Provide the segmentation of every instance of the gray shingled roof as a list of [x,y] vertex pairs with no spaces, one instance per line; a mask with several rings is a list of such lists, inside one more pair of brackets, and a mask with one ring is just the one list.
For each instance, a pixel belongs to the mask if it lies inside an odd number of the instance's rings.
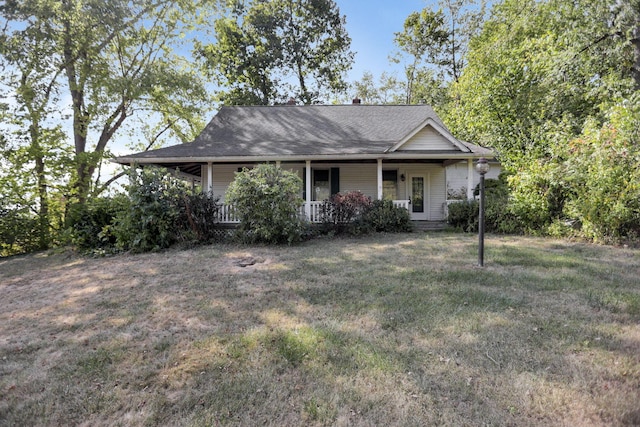
[[429,119],[446,129],[444,125],[429,105],[317,105],[313,106],[235,106],[223,107],[193,142],[121,157],[124,159],[171,158],[261,156],[277,156],[349,154],[375,154],[383,152],[415,131]]

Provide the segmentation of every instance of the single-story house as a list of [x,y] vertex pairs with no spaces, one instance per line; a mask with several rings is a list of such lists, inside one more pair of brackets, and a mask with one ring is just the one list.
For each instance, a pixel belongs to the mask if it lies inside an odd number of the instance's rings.
[[[223,106],[196,139],[192,142],[119,157],[113,161],[126,165],[153,165],[178,170],[180,175],[199,184],[203,190],[221,196],[222,203],[227,188],[238,171],[259,163],[270,162],[298,174],[302,181],[301,195],[305,201],[304,213],[309,220],[318,221],[321,202],[336,193],[358,190],[374,199],[388,198],[409,211],[413,221],[444,221],[447,205],[452,199],[473,198],[473,190],[480,180],[473,163],[482,156],[494,162],[492,150],[456,139],[429,105],[362,105],[356,99],[352,105]],[[226,209],[219,219],[224,222],[235,222],[231,209]],[[495,163],[487,178],[495,178],[500,171]]]

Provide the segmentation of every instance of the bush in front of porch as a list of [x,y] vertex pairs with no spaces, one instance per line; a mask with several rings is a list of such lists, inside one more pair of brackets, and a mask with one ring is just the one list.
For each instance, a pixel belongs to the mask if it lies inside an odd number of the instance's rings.
[[329,234],[341,234],[360,235],[375,232],[406,232],[412,229],[409,212],[403,208],[395,206],[391,200],[373,200],[359,191],[351,191],[334,195],[324,203],[322,210],[323,221],[321,227],[323,232]]
[[250,170],[246,168],[236,174],[234,181],[230,185],[226,194],[226,201],[232,205],[240,222],[236,232],[239,239],[244,242],[251,243],[293,243],[301,240],[304,229],[303,221],[299,217],[298,212],[304,201],[299,195],[302,182],[296,174],[282,169],[272,164],[261,164]]

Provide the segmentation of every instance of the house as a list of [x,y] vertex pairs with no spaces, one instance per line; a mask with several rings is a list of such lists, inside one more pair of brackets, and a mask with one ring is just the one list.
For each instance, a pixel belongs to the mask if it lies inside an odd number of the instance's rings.
[[[177,170],[184,177],[200,184],[203,190],[222,197],[237,171],[264,162],[270,162],[297,173],[304,183],[300,193],[305,201],[304,212],[309,221],[318,221],[320,204],[332,194],[358,190],[375,199],[387,198],[409,210],[412,220],[425,221],[441,221],[445,219],[447,203],[452,199],[471,198],[480,176],[474,171],[474,161],[481,157],[493,159],[494,155],[491,150],[456,139],[429,105],[362,105],[355,99],[352,105],[223,106],[200,135],[192,142],[115,158],[115,162],[127,165],[155,165]],[[225,222],[235,222],[232,215],[225,212],[219,220]],[[496,177],[500,167],[494,167],[487,178]]]

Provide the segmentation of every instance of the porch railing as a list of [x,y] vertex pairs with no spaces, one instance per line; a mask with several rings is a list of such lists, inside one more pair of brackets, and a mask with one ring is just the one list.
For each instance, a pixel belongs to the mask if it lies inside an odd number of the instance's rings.
[[233,206],[234,205],[222,204],[219,209],[217,218],[218,222],[223,223],[239,223],[240,221],[235,214]]
[[[234,211],[233,205],[224,204],[219,208],[217,219],[219,223],[224,223],[231,224],[240,222]],[[311,201],[309,208],[309,216],[308,220],[313,223],[318,223],[322,222],[322,209],[323,201]],[[409,209],[410,204],[409,200],[393,200],[394,206]],[[299,213],[302,218],[306,217],[305,203],[299,208]]]

